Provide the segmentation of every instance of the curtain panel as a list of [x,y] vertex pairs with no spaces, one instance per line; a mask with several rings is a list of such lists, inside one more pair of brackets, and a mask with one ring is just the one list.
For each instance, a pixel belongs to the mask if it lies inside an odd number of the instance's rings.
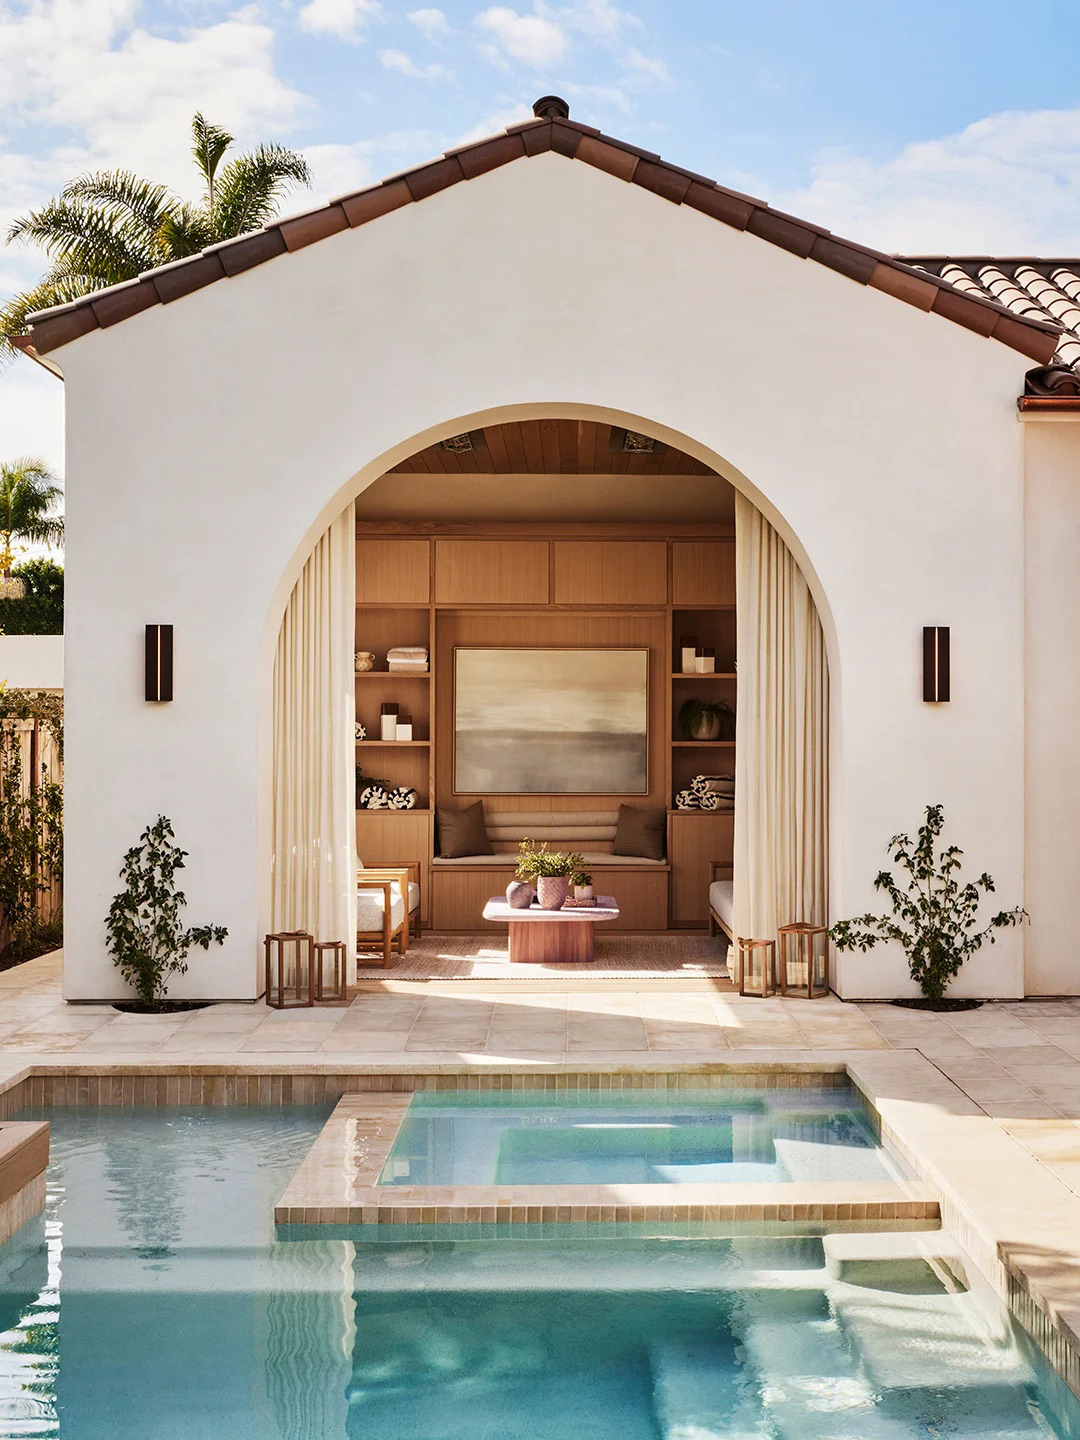
[[289,598],[279,635],[273,678],[274,717],[272,923],[274,931],[305,929],[318,940],[345,940],[350,956],[355,950],[355,770],[354,727],[355,523],[351,504],[317,542]]
[[775,938],[778,925],[801,921],[826,925],[828,897],[828,743],[829,677],[823,631],[812,596],[797,563],[775,530],[750,500],[736,494],[736,579],[738,682],[734,862],[735,935],[765,939]]

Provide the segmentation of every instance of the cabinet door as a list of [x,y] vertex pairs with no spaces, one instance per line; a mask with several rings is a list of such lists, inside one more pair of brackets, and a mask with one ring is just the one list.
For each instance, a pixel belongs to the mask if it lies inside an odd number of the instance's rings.
[[428,605],[430,597],[430,545],[427,539],[359,539],[356,545],[356,604],[381,605]]
[[691,608],[695,606],[735,605],[735,577],[734,540],[716,540],[712,541],[675,541],[672,547],[672,604],[677,607]]
[[691,812],[670,816],[670,861],[672,868],[672,928],[705,928],[708,920],[708,894],[712,860],[719,860],[730,864],[733,854],[734,815],[711,812]]
[[547,541],[481,540],[462,540],[440,539],[436,541],[436,603],[443,606],[516,604],[529,605],[547,605],[549,596],[549,547]]
[[575,541],[554,541],[554,603],[571,605],[665,605],[667,598],[667,547],[664,541]]

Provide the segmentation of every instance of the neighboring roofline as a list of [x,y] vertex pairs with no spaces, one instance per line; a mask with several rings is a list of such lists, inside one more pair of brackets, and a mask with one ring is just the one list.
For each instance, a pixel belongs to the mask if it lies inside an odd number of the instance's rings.
[[1027,265],[1047,267],[1059,266],[1074,269],[1080,266],[1080,256],[1065,257],[1031,256],[930,255],[905,255],[901,258],[907,265],[938,265],[951,264],[963,267],[967,265],[980,266],[1008,266]]
[[1018,398],[1017,404],[1018,410],[1022,413],[1065,414],[1072,413],[1080,414],[1080,395],[1039,396],[1023,395]]
[[62,369],[54,362],[46,359],[38,353],[30,335],[12,336],[10,342],[12,346],[54,376],[62,381],[64,378]]
[[672,203],[686,205],[736,229],[751,233],[803,259],[813,260],[856,282],[877,289],[921,310],[938,314],[984,337],[992,337],[1044,365],[1053,358],[1062,326],[1018,315],[993,301],[959,292],[952,284],[903,260],[831,235],[829,231],[670,163],[649,152],[561,116],[550,118],[550,105],[541,118],[508,127],[504,133],[446,152],[443,157],[313,209],[275,222],[264,228],[61,306],[37,312],[29,320],[33,348],[39,357],[99,328],[109,328],[154,305],[170,303],[194,291],[423,199],[511,162],[548,152],[582,161],[614,177],[642,187]]

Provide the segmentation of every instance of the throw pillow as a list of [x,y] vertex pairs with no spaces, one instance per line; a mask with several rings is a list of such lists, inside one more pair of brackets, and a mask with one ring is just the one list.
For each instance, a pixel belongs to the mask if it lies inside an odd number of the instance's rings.
[[436,813],[439,841],[439,853],[441,858],[450,859],[474,855],[492,855],[493,851],[485,828],[483,802],[479,801],[461,810],[437,809]]
[[613,854],[656,860],[663,860],[665,850],[666,812],[662,809],[643,808],[622,804],[619,808],[616,834],[613,846]]

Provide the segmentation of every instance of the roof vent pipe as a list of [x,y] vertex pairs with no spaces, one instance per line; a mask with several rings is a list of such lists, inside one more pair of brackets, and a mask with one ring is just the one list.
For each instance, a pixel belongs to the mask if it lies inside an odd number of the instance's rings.
[[559,119],[569,119],[569,104],[559,96],[550,95],[539,98],[533,105],[533,113],[535,117],[548,120]]

